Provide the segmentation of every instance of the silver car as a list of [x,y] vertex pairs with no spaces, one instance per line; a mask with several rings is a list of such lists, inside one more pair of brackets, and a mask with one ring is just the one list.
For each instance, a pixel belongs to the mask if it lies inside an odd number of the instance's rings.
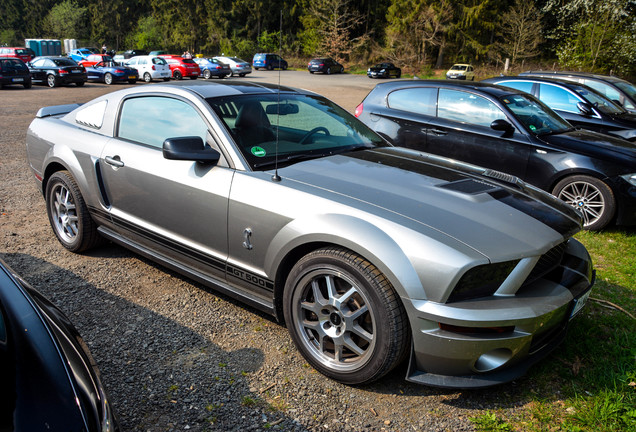
[[403,360],[410,359],[406,380],[445,387],[484,387],[515,379],[562,342],[570,320],[583,308],[595,275],[588,252],[572,235],[581,229],[581,217],[573,208],[509,175],[390,145],[347,112],[321,96],[305,91],[251,83],[189,82],[128,89],[104,95],[84,105],[42,107],[27,132],[27,153],[34,177],[45,198],[51,226],[62,245],[75,253],[87,250],[106,238],[284,320],[299,351],[314,368],[331,378],[347,384],[367,383],[383,376]]

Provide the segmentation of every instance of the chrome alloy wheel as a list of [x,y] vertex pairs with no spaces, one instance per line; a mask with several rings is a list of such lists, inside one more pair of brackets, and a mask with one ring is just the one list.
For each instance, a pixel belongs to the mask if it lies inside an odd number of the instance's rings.
[[53,224],[56,231],[61,238],[68,243],[73,243],[77,238],[79,231],[79,220],[75,203],[72,195],[69,189],[62,184],[56,184],[52,192],[53,196],[49,203]]
[[558,198],[570,205],[579,209],[583,215],[584,221],[584,226],[590,226],[602,217],[605,210],[606,204],[603,196],[600,190],[594,185],[585,181],[577,181],[570,183],[563,188],[558,195]]
[[299,282],[293,298],[293,323],[312,357],[327,368],[340,372],[346,372],[360,369],[366,364],[374,351],[376,340],[375,336],[377,326],[374,310],[371,303],[363,291],[345,275],[338,271],[327,267],[315,270],[306,274]]

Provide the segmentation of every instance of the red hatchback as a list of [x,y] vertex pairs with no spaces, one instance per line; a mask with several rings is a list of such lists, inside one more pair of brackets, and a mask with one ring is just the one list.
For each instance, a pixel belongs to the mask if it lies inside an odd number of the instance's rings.
[[81,65],[85,67],[89,67],[101,62],[112,62],[113,60],[111,56],[106,54],[94,54],[90,55],[85,59],[78,62]]
[[184,77],[188,77],[191,79],[197,79],[200,74],[200,69],[198,65],[191,59],[187,59],[177,55],[162,55],[158,56],[165,59],[169,66],[172,74],[172,78],[179,80]]
[[21,59],[23,62],[27,63],[33,58],[29,52],[26,48],[14,47],[0,47],[0,56],[5,57],[12,57]]

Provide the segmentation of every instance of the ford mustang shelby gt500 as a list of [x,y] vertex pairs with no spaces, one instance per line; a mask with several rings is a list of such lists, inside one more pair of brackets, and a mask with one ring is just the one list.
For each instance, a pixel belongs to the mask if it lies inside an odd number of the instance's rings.
[[27,132],[27,149],[30,166],[45,199],[51,226],[62,245],[75,253],[86,250],[106,238],[284,320],[298,349],[314,368],[332,378],[351,385],[381,378],[404,359],[409,359],[408,381],[448,387],[482,387],[513,380],[562,342],[569,322],[588,298],[595,274],[587,250],[571,236],[581,229],[581,217],[573,208],[510,175],[411,150],[391,146],[347,112],[325,98],[305,91],[246,83],[179,82],[112,92],[83,105],[42,107]]

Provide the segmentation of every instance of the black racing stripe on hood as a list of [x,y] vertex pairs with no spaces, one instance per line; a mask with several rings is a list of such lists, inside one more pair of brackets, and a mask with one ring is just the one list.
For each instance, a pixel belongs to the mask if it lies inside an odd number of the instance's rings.
[[582,226],[580,218],[578,223],[560,211],[540,201],[528,196],[518,193],[511,193],[506,190],[501,189],[489,193],[492,197],[505,204],[521,212],[530,216],[548,226],[565,237],[571,237],[581,229]]
[[440,166],[436,162],[396,155],[385,151],[365,151],[348,153],[348,157],[393,167],[411,172],[436,178],[449,183],[439,185],[440,188],[451,189],[457,192],[470,194],[487,193],[495,199],[541,222],[566,237],[570,237],[580,230],[582,226],[582,219],[566,203],[555,202],[553,203],[561,208],[557,208],[550,203],[549,196],[536,196],[539,191],[527,190],[522,191],[510,187],[490,178],[479,176],[477,172],[464,172],[461,167],[450,167]]
[[357,159],[380,164],[419,174],[446,181],[451,182],[467,178],[462,173],[424,160],[410,158],[381,151],[364,151],[360,152],[355,152],[347,153],[346,156]]

